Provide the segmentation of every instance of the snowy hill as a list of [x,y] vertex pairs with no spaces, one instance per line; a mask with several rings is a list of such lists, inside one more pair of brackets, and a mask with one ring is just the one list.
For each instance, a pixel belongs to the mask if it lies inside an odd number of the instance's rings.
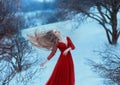
[[[76,48],[72,53],[73,58],[75,67],[75,85],[102,85],[102,79],[98,77],[95,73],[93,73],[89,66],[89,65],[86,64],[86,59],[89,59],[87,58],[97,61],[97,60],[99,61],[96,56],[97,56],[93,51],[96,49],[98,49],[104,45],[104,43],[107,43],[106,35],[105,34],[104,29],[95,22],[91,20],[88,20],[90,21],[84,23],[80,25],[78,29],[73,29],[74,27],[75,22],[71,21],[60,22],[51,24],[43,25],[41,25],[41,26],[27,29],[22,32],[24,37],[27,38],[25,34],[30,32],[33,33],[36,28],[37,28],[41,31],[42,30],[52,29],[56,29],[60,30],[64,37],[65,36],[70,36],[72,40],[76,47]],[[45,66],[42,72],[40,73],[43,75],[38,75],[38,78],[35,79],[31,85],[45,85],[46,82],[50,76],[51,73],[57,61],[59,54],[59,50],[55,55]],[[49,53],[48,51],[43,51],[45,52],[38,50],[36,50],[36,52],[38,51],[44,54],[42,55],[45,59],[47,57]],[[38,66],[39,68],[39,65]]]

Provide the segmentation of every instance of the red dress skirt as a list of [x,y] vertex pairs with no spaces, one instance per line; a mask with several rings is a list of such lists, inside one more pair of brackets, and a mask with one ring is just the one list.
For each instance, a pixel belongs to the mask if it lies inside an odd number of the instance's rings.
[[[53,71],[48,81],[47,81],[46,85],[75,85],[75,79],[74,70],[74,66],[72,56],[70,52],[70,51],[66,54],[68,55],[64,55],[63,53],[67,48],[71,47],[73,50],[75,47],[72,42],[70,38],[68,37],[66,37],[67,41],[67,46],[65,43],[61,42],[58,43],[57,47],[57,49],[58,47],[61,52],[60,56],[59,57],[58,62],[57,62]],[[57,51],[55,51],[51,52],[51,53],[48,57],[48,59],[51,59],[55,53]]]

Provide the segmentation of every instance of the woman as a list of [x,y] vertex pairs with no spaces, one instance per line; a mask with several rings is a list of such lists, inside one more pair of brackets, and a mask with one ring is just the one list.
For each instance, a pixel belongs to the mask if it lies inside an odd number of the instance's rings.
[[45,61],[40,64],[42,66],[49,60],[53,57],[57,50],[58,47],[61,53],[59,57],[58,62],[56,64],[51,76],[50,77],[46,84],[47,85],[75,85],[74,67],[74,66],[71,53],[70,50],[74,50],[75,48],[75,47],[72,42],[70,38],[68,36],[64,38],[61,36],[60,31],[56,30],[49,30],[49,31],[42,33],[37,33],[36,31],[34,36],[28,35],[30,41],[33,45],[38,47],[41,48],[45,48],[52,51]]

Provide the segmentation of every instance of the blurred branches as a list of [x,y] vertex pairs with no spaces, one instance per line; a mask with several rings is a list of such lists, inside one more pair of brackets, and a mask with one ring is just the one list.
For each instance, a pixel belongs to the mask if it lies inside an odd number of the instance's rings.
[[[32,57],[32,48],[29,46],[28,41],[27,41],[22,37],[21,36],[21,35],[17,33],[17,34],[12,36],[12,37],[7,38],[7,37],[2,38],[0,42],[0,75],[1,77],[0,82],[2,82],[2,85],[8,85],[11,80],[18,74],[22,72],[26,72],[24,74],[28,73],[30,70],[31,74],[29,72],[28,80],[25,81],[27,81],[31,79],[32,79],[33,76],[30,75],[34,72],[29,68],[31,68],[31,66],[35,66],[34,65],[37,61],[39,59],[32,59],[31,61],[30,57]],[[24,75],[23,78],[27,76],[25,75]],[[18,78],[21,76],[22,78],[22,76],[21,74]],[[33,71],[35,72],[37,71]],[[30,76],[32,77],[29,77]]]
[[[32,75],[36,73],[36,70],[31,69],[38,60],[38,58],[34,58],[37,56],[32,57],[34,56],[31,55],[33,51],[31,47],[30,45],[29,47],[28,41],[23,38],[21,34],[21,32],[24,26],[24,18],[19,15],[18,14],[18,13],[20,9],[20,5],[19,0],[0,0],[0,85],[10,85],[10,82],[14,79],[14,81],[20,82],[24,84],[22,85],[27,85],[28,81],[30,81],[34,76]],[[11,84],[12,85],[13,85],[13,83]]]
[[100,77],[104,78],[104,83],[107,85],[119,85],[120,83],[120,51],[119,53],[120,49],[119,51],[119,45],[118,47],[106,45],[105,49],[104,49],[100,51],[95,51],[99,56],[99,60],[100,60],[98,64],[97,62],[90,59],[87,61],[90,63],[88,63],[92,68],[93,71],[97,73]]
[[56,0],[56,5],[57,3],[58,7],[62,9],[65,14],[65,12],[68,13],[74,12],[72,13],[75,17],[75,14],[82,14],[81,18],[82,17],[89,17],[97,21],[104,29],[106,33],[106,34],[109,44],[113,45],[117,44],[119,36],[120,36],[120,28],[118,24],[118,16],[117,18],[120,8],[120,0]]

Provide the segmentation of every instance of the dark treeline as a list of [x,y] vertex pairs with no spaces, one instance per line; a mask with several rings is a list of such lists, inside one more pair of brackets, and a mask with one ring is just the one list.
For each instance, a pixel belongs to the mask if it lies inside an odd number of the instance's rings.
[[21,7],[21,11],[26,12],[35,11],[37,11],[40,10],[38,11],[43,10],[52,10],[56,8],[55,3],[53,2],[45,2],[31,1],[26,1],[22,0],[21,3],[22,3]]

